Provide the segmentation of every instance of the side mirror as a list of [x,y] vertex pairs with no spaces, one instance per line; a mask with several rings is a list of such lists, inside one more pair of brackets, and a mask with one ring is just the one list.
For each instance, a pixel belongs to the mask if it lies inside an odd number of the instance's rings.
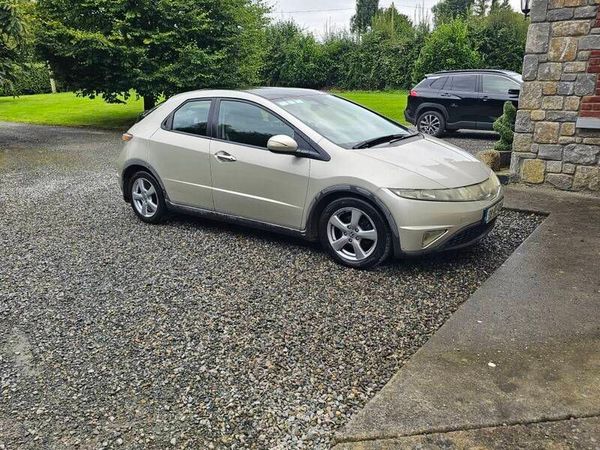
[[519,96],[520,92],[520,89],[508,89],[508,94],[512,96]]
[[277,153],[292,154],[296,152],[298,148],[297,142],[292,138],[286,135],[275,135],[270,138],[267,143],[267,148],[271,151]]

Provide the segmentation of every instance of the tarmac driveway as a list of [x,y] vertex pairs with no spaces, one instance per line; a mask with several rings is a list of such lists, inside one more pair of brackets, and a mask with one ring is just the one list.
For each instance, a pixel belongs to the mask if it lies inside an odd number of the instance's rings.
[[117,133],[0,123],[0,447],[13,448],[113,447],[140,448],[328,448],[332,433],[369,400],[446,319],[514,250],[542,219],[535,215],[505,211],[493,233],[474,249],[425,258],[393,262],[375,271],[361,272],[337,266],[317,247],[297,240],[179,215],[160,227],[139,222],[119,194],[113,164],[120,145]]

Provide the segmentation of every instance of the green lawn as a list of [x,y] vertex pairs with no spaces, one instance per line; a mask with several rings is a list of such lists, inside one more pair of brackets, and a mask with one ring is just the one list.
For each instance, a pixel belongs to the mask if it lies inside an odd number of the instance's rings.
[[407,102],[407,91],[341,91],[335,93],[350,100],[363,105],[377,112],[401,123],[406,124],[403,113]]
[[[18,97],[0,97],[0,121],[24,122],[40,124],[125,129],[134,122],[143,109],[143,101],[132,96],[126,104],[109,104],[98,98],[92,100],[86,97],[78,97],[72,93],[30,95]],[[391,118],[404,123],[403,113],[406,103],[406,91],[375,92],[371,91],[341,91],[335,93],[361,104]]]
[[109,104],[100,98],[90,99],[86,97],[78,97],[72,93],[29,95],[18,97],[0,97],[0,121],[26,122],[40,124],[74,126],[85,126],[101,128],[112,128],[125,129],[132,124],[143,110],[143,101],[132,96],[126,104]]

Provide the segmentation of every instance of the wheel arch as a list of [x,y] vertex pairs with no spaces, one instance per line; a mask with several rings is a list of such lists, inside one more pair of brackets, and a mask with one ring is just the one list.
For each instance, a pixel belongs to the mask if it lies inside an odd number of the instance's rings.
[[422,103],[417,109],[415,115],[415,124],[418,123],[419,116],[425,112],[430,111],[435,111],[441,113],[447,124],[449,116],[447,109],[443,106],[439,104],[433,103]]
[[393,248],[395,256],[401,253],[398,228],[395,220],[389,210],[385,205],[375,194],[364,188],[351,185],[336,185],[325,189],[319,192],[313,199],[310,204],[306,222],[306,237],[313,241],[318,239],[318,225],[321,214],[327,205],[338,198],[351,197],[365,201],[378,210],[383,216],[392,234]]
[[124,200],[128,202],[131,200],[130,198],[128,186],[129,181],[134,174],[140,170],[149,172],[158,182],[165,198],[168,200],[168,196],[163,183],[156,170],[150,165],[144,161],[137,159],[133,159],[126,162],[121,174],[121,187]]

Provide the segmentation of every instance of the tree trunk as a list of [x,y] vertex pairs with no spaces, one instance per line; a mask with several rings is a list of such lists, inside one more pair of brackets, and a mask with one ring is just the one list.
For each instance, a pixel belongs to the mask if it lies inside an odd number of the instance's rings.
[[148,95],[143,97],[144,103],[144,111],[147,111],[151,109],[155,106],[156,102],[156,98],[155,97],[151,95]]

